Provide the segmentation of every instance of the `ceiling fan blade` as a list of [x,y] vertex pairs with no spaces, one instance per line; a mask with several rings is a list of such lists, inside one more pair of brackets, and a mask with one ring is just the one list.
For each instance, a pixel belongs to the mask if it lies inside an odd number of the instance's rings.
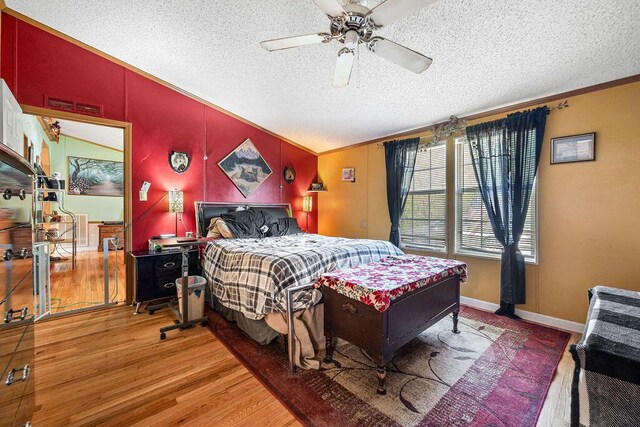
[[422,8],[436,1],[437,0],[385,0],[371,11],[370,18],[377,26],[385,26]]
[[331,17],[338,17],[344,15],[344,10],[340,4],[337,0],[314,0],[320,9],[327,15]]
[[380,37],[373,37],[367,46],[369,50],[373,52],[379,56],[418,74],[428,69],[432,62],[432,59],[408,48]]
[[332,85],[334,87],[346,87],[349,83],[355,56],[354,51],[344,48],[339,51],[334,74]]
[[269,51],[273,51],[320,43],[327,42],[330,40],[330,36],[325,33],[321,33],[317,34],[311,34],[264,41],[260,43],[263,48]]

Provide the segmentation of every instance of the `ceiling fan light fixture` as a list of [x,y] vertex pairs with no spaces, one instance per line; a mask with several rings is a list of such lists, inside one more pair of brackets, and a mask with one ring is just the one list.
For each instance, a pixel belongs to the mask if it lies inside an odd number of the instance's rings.
[[354,50],[357,46],[359,38],[358,32],[354,30],[350,30],[345,33],[344,43],[346,48],[350,50]]

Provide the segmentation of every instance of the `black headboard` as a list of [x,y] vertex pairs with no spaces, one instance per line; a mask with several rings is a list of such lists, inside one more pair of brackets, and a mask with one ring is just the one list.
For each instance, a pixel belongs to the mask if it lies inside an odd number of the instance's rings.
[[195,201],[196,225],[196,230],[197,236],[206,236],[208,227],[212,218],[219,216],[224,213],[234,212],[240,207],[246,209],[251,207],[266,210],[277,218],[291,217],[291,209],[290,204],[286,203],[265,204],[263,203],[237,203],[215,202],[209,202]]

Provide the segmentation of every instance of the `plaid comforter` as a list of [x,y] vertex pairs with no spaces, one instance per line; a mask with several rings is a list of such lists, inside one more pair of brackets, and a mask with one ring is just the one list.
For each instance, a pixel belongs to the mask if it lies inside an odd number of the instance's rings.
[[[249,319],[260,319],[269,313],[286,311],[286,287],[311,284],[322,274],[341,268],[346,268],[365,263],[377,261],[387,256],[403,254],[393,244],[383,241],[329,237],[313,234],[302,233],[293,235],[260,239],[225,239],[212,241],[206,246],[203,263],[203,270],[210,286],[210,291],[224,306],[242,313]],[[321,297],[320,291],[316,289],[295,293],[294,298],[294,310],[301,310],[317,304]]]
[[572,389],[571,422],[572,426],[640,426],[640,292],[631,291],[601,286],[597,286],[589,291],[591,298],[587,321],[582,339],[570,349],[576,364]]

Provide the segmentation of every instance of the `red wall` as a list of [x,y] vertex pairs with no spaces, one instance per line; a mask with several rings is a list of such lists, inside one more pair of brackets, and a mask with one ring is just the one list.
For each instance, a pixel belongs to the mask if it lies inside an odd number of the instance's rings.
[[[305,227],[305,216],[301,209],[301,199],[317,176],[317,157],[243,122],[196,101],[110,61],[4,13],[2,17],[1,62],[0,73],[20,103],[44,108],[46,96],[103,106],[103,117],[132,123],[132,189],[132,219],[136,219],[168,190],[176,187],[185,193],[185,212],[183,216],[187,229],[195,231],[194,200],[234,202],[289,202],[301,226]],[[274,172],[246,199],[216,164],[247,138],[250,138]],[[167,203],[163,201],[133,227],[133,249],[144,249],[148,238],[159,233],[175,231],[175,215],[167,212]],[[190,155],[192,163],[186,173],[178,174],[169,169],[168,157],[171,150],[184,151]],[[147,202],[138,201],[137,192],[144,180],[152,183]],[[293,166],[297,172],[296,180],[291,185],[285,182],[281,174],[285,166]],[[314,195],[314,210],[309,217],[309,230],[315,233],[317,229],[317,199]],[[178,233],[185,234],[181,226]],[[204,160],[205,149],[208,160]]]

